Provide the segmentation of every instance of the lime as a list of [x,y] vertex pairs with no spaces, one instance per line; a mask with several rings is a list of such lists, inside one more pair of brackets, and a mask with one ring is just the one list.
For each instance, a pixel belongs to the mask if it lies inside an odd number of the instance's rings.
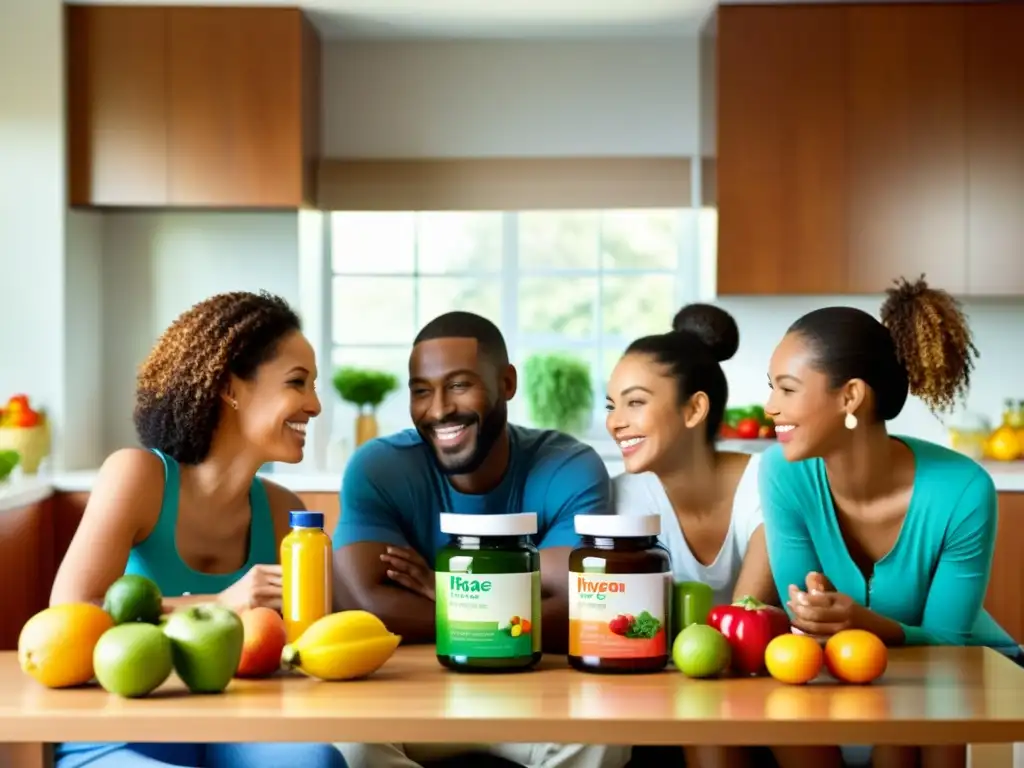
[[721,633],[713,627],[701,624],[690,624],[678,634],[673,644],[672,655],[675,666],[688,677],[697,678],[713,677],[723,672],[729,665],[731,658],[731,649],[729,643]]
[[170,675],[173,668],[171,643],[158,626],[146,623],[126,623],[109,628],[99,639],[93,653],[93,666],[97,681],[106,691],[125,697],[137,697],[146,696],[161,685]]
[[133,574],[126,574],[115,581],[108,589],[105,595],[103,607],[111,616],[117,624],[132,622],[158,623],[162,615],[162,593],[155,583],[144,576]]

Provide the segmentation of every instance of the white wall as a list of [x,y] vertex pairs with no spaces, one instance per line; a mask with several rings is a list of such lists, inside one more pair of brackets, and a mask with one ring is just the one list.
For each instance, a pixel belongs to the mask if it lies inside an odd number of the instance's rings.
[[[0,0],[0,105],[0,302],[7,325],[0,337],[0,400],[22,391],[51,415],[56,449],[50,461],[54,466],[73,469],[90,465],[93,456],[92,443],[96,434],[96,398],[100,387],[96,340],[86,332],[97,325],[99,293],[96,221],[88,214],[66,215],[64,104],[63,4],[58,0]],[[65,253],[65,231],[75,234],[74,252]],[[78,345],[71,344],[67,331],[79,328]]]
[[174,212],[122,212],[104,216],[103,273],[104,303],[103,317],[104,419],[103,453],[124,445],[137,444],[131,417],[136,370],[159,335],[174,318],[195,303],[217,293],[236,290],[269,290],[298,306],[298,213]]
[[102,272],[104,216],[98,212],[84,211],[68,211],[66,219],[66,236],[65,259],[66,292],[63,334],[65,349],[65,376],[64,399],[66,404],[59,447],[65,469],[94,468],[103,452],[105,368],[103,364],[104,337],[103,328],[103,276]]
[[698,40],[677,40],[540,42],[346,42],[327,45],[324,54],[324,111],[325,153],[331,157],[474,157],[644,155],[696,155],[698,144]]

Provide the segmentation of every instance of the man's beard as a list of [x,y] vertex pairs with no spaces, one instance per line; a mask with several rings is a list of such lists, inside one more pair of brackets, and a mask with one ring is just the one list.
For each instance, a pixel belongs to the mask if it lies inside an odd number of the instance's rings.
[[[500,401],[481,418],[475,414],[457,413],[440,422],[432,422],[426,425],[417,425],[417,430],[424,440],[431,448],[431,454],[436,466],[442,474],[449,476],[470,474],[480,468],[501,436],[507,423],[507,403]],[[475,444],[470,454],[464,458],[444,454],[436,445],[434,428],[457,425],[470,426],[477,425]]]

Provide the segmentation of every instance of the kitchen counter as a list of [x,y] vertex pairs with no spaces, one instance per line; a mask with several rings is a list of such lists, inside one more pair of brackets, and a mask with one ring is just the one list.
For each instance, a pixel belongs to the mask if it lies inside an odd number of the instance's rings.
[[[90,492],[98,470],[83,470],[43,475],[33,478],[14,478],[0,485],[0,511],[22,507],[46,498],[55,492]],[[326,472],[304,473],[274,472],[260,475],[298,493],[339,493],[341,481],[341,472]],[[1024,492],[1024,461],[1009,462],[981,462],[991,475],[999,492]],[[764,449],[772,441],[730,441],[729,449],[756,452]],[[610,473],[614,476],[622,471],[621,459],[601,451]]]
[[33,504],[46,499],[55,492],[56,488],[52,478],[37,477],[39,478],[12,478],[0,484],[0,512],[10,509],[15,509]]

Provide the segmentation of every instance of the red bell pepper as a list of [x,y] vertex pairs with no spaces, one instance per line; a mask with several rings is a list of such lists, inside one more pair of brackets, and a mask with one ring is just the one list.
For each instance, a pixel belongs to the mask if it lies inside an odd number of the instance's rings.
[[730,605],[723,605],[713,608],[708,616],[707,622],[725,637],[732,649],[732,670],[743,675],[760,675],[766,672],[764,659],[766,647],[773,638],[792,631],[788,615],[780,608],[765,604],[750,596],[746,596]]

